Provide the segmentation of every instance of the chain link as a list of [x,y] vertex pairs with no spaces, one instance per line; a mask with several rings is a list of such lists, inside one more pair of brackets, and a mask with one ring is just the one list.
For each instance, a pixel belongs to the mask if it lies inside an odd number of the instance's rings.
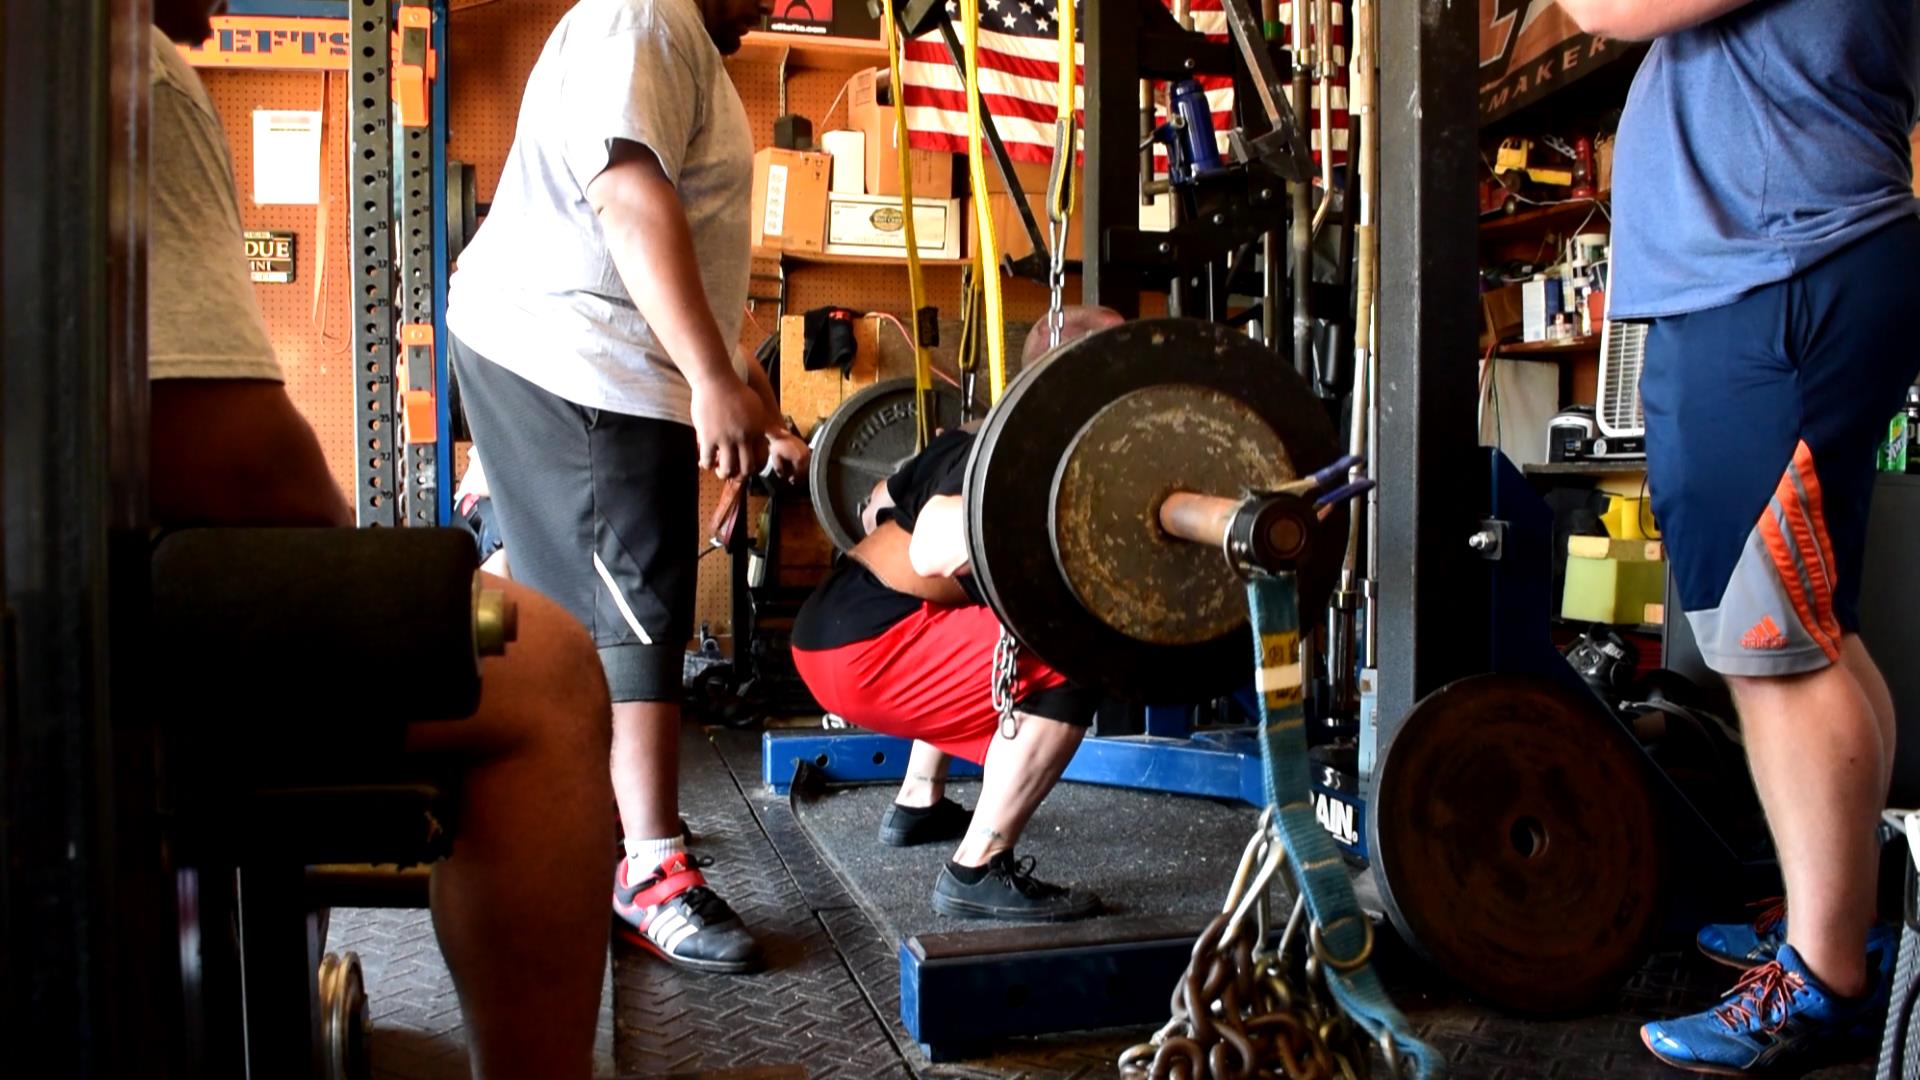
[[991,697],[992,705],[999,717],[999,731],[1002,737],[1012,739],[1018,734],[1019,720],[1015,710],[1015,686],[1018,665],[1019,643],[1010,632],[1002,625],[994,651],[991,679]]
[[1282,845],[1270,828],[1270,811],[1247,847],[1225,906],[1201,935],[1171,998],[1171,1019],[1150,1041],[1125,1050],[1118,1062],[1123,1080],[1245,1080],[1274,1075],[1293,1080],[1366,1080],[1373,1064],[1364,1032],[1345,1015],[1324,984],[1326,966],[1311,948],[1296,948],[1302,924],[1312,925],[1302,897],[1295,901],[1287,926],[1275,948],[1267,949],[1266,887],[1286,858]]
[[1057,220],[1050,213],[1049,222],[1050,260],[1049,276],[1050,304],[1048,316],[1049,348],[1055,348],[1059,346],[1064,329],[1064,294],[1066,275],[1066,258],[1065,253],[1068,223],[1064,218]]

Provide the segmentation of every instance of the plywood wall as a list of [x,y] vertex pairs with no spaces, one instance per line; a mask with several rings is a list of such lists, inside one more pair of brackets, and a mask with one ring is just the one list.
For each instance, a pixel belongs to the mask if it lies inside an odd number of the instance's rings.
[[[347,208],[344,199],[344,78],[308,73],[257,73],[217,70],[202,72],[225,122],[241,183],[243,217],[248,228],[289,229],[300,233],[296,285],[256,285],[294,400],[315,425],[337,480],[350,489],[353,475],[353,380],[346,298]],[[523,85],[553,25],[572,5],[571,0],[498,0],[452,14],[445,69],[449,82],[449,155],[476,166],[480,202],[491,201],[514,134]],[[331,101],[325,146],[326,172],[322,207],[259,207],[251,203],[251,114],[254,109],[316,109]],[[907,315],[906,271],[898,266],[788,266],[788,311],[797,312],[828,304]],[[752,125],[756,146],[771,145],[773,120],[780,110],[780,72],[771,58],[728,62]],[[789,70],[786,109],[813,119],[822,131],[827,111],[853,67]],[[718,558],[701,562],[698,618],[724,633],[729,619],[727,566]],[[1045,307],[1045,292],[1029,282],[1011,282],[1006,296],[1009,321],[1028,323]],[[930,301],[949,314],[958,311],[960,274],[956,268],[931,268],[929,274]],[[743,344],[751,348],[778,329],[777,309],[761,303],[743,324]],[[703,484],[703,522],[717,497],[718,486],[709,476]],[[754,273],[778,277],[779,263],[757,262]],[[312,290],[317,277],[323,284],[317,315]],[[324,274],[319,251],[326,247]],[[771,282],[753,290],[771,291]]]

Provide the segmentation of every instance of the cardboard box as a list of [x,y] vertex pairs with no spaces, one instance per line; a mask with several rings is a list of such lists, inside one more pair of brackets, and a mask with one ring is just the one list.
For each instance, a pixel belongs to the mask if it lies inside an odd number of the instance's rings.
[[[904,258],[906,245],[899,195],[828,195],[825,253],[829,254]],[[915,199],[914,221],[920,257],[954,259],[961,258],[962,214],[964,199]]]
[[[870,68],[855,73],[845,86],[849,128],[865,134],[865,193],[872,195],[897,195],[901,193],[897,160],[896,127],[884,70]],[[946,199],[954,197],[954,156],[949,154],[911,149],[909,153],[915,198]]]
[[[998,248],[1002,255],[1017,260],[1023,258],[1032,252],[1033,246],[1010,193],[998,193],[987,196],[992,211]],[[1065,258],[1071,260],[1082,259],[1081,213],[1077,212],[1069,218]],[[1048,237],[1047,204],[1046,196],[1044,190],[1027,195],[1027,201],[1044,240]],[[979,234],[977,217],[970,209],[967,215],[967,252],[978,250]]]
[[1523,324],[1522,285],[1510,284],[1481,294],[1483,325],[1479,346],[1483,352],[1496,343],[1514,340],[1520,336]]
[[751,242],[754,249],[818,254],[823,250],[827,196],[831,159],[827,154],[795,151],[769,147],[756,152],[751,213]]
[[836,369],[809,371],[804,368],[804,316],[790,315],[781,318],[780,401],[783,412],[793,418],[803,438],[810,438],[815,427],[834,412],[845,399],[878,381],[880,364],[879,337],[882,319],[870,314],[854,320],[855,358],[846,376]]

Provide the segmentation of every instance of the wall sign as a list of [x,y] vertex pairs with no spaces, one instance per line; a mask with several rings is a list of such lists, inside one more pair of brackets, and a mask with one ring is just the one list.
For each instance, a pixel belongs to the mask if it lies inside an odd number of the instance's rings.
[[1556,0],[1480,0],[1479,110],[1481,123],[1493,121],[1629,52],[1632,45],[1583,33]]
[[773,0],[767,29],[771,32],[879,40],[879,21],[870,13],[864,0]]
[[291,284],[295,278],[295,231],[261,231],[249,230],[244,233],[245,253],[252,280],[257,283]]
[[350,21],[341,19],[253,16],[218,16],[212,19],[213,35],[200,46],[179,46],[183,55],[193,66],[265,69],[350,70]]

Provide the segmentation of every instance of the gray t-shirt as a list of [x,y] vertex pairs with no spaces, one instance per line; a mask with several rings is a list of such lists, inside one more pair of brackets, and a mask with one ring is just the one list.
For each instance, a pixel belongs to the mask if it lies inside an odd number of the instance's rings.
[[528,79],[513,143],[487,218],[460,258],[449,301],[448,328],[469,348],[535,384],[576,404],[645,417],[689,423],[689,387],[641,317],[618,274],[585,190],[608,164],[611,141],[624,138],[650,148],[677,189],[688,220],[707,298],[724,341],[738,338],[748,291],[752,143],[745,111],[693,0],[582,0],[556,25]]
[[1610,313],[1616,317],[1655,317],[1704,310],[1731,302],[1747,291],[1786,279],[1883,226],[1916,213],[1908,135],[1920,104],[1920,3],[1911,0],[1757,0],[1731,14],[1656,40],[1636,75],[1620,126],[1614,174],[1614,269]]
[[231,158],[220,121],[198,77],[171,42],[158,29],[152,30],[152,111],[148,257],[149,377],[154,380],[195,378],[284,381],[257,302],[244,257],[243,234]]

